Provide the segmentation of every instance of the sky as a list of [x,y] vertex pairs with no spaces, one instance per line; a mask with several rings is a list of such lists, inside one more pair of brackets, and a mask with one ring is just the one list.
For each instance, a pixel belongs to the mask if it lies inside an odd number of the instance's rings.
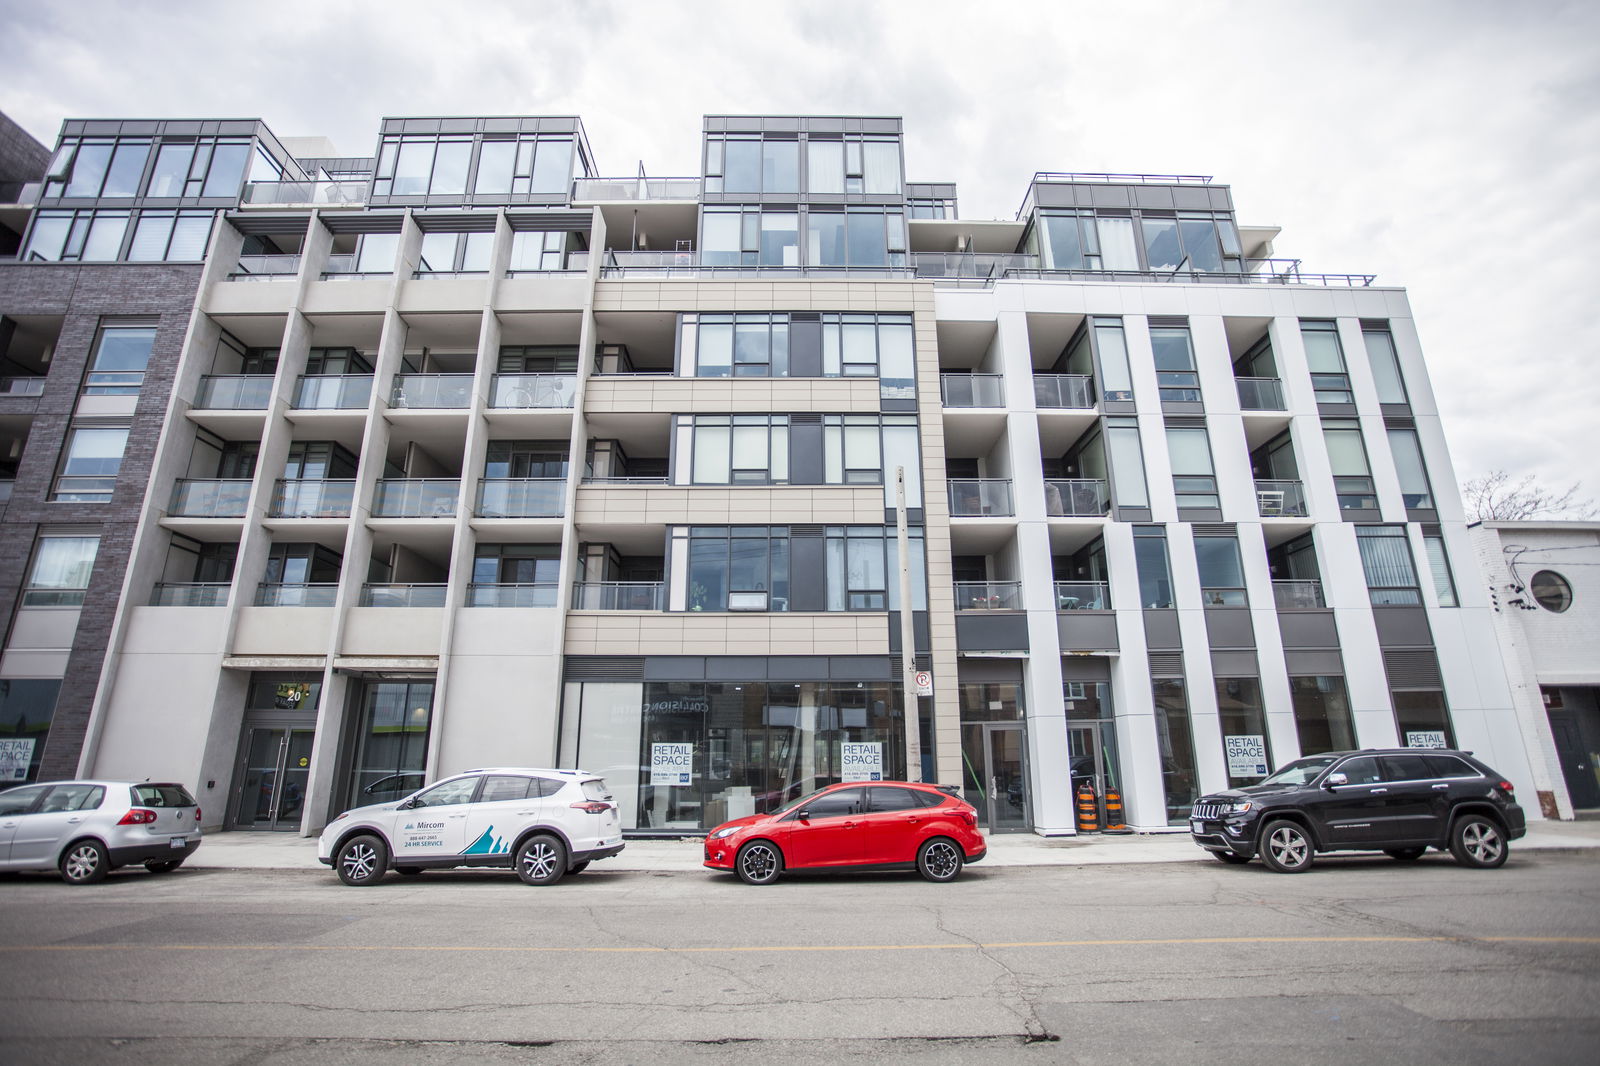
[[1600,228],[1600,3],[1468,0],[1005,2],[578,0],[437,3],[275,0],[271,3],[0,0],[0,109],[49,145],[66,117],[261,117],[280,136],[327,135],[344,155],[372,155],[382,116],[579,114],[603,175],[694,175],[703,114],[863,114],[904,116],[908,178],[958,182],[962,218],[1013,218],[1035,170],[1209,174],[1232,187],[1241,224],[1282,226],[1275,255],[1301,260],[1305,272],[1365,274],[1408,289],[1459,479],[1501,469],[1600,497],[1596,436],[1600,375],[1579,372],[1600,353],[1596,266],[1585,249]]

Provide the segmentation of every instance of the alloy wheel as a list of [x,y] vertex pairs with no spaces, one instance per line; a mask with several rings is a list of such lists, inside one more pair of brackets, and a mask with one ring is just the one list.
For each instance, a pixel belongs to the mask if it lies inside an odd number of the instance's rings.
[[772,846],[762,842],[758,842],[746,846],[738,856],[739,872],[744,880],[752,884],[764,884],[776,879],[779,871],[779,861],[777,853]]
[[558,857],[554,846],[543,840],[533,842],[522,851],[522,868],[525,875],[524,879],[531,881],[542,881],[549,878],[555,870]]
[[961,857],[954,846],[946,841],[936,841],[927,847],[924,859],[925,867],[933,879],[942,880],[953,877],[960,871]]
[[1462,832],[1462,842],[1465,849],[1474,861],[1482,865],[1489,865],[1500,859],[1504,846],[1499,832],[1493,825],[1479,821],[1466,826]]
[[341,864],[348,880],[354,882],[366,881],[373,877],[377,871],[378,857],[376,849],[363,841],[358,841],[346,848],[341,858]]
[[100,849],[92,843],[83,843],[74,847],[67,855],[63,865],[63,872],[67,880],[76,883],[83,883],[94,879],[102,867],[102,854]]

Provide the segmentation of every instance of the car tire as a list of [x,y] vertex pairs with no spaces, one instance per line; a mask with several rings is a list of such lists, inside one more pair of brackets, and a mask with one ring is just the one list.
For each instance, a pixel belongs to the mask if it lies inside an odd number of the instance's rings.
[[344,884],[356,887],[365,887],[376,883],[384,876],[388,863],[387,848],[381,839],[373,835],[358,835],[345,842],[336,853],[334,865],[339,877]]
[[110,860],[106,848],[96,840],[86,840],[73,841],[62,854],[58,866],[63,878],[67,883],[77,885],[91,884],[104,880],[109,871]]
[[916,864],[918,872],[925,880],[935,883],[945,883],[955,880],[961,872],[964,862],[964,855],[959,845],[947,837],[935,837],[923,843],[918,851]]
[[1478,869],[1494,869],[1505,864],[1509,851],[1509,846],[1502,828],[1487,816],[1470,814],[1457,819],[1450,829],[1450,851],[1460,865]]
[[1398,861],[1413,861],[1418,859],[1427,851],[1426,847],[1408,847],[1402,848],[1383,849],[1385,854]]
[[415,866],[404,866],[402,867],[395,867],[395,872],[403,876],[415,876],[419,875],[423,872],[423,868]]
[[590,860],[583,860],[571,865],[568,871],[569,874],[578,874],[584,871],[590,864]]
[[172,872],[181,866],[185,860],[181,859],[169,860],[151,861],[144,864],[147,871],[153,874],[162,874]]
[[1230,851],[1211,851],[1210,854],[1218,860],[1226,864],[1233,865],[1241,865],[1249,863],[1249,858]]
[[765,840],[758,840],[747,843],[740,848],[735,860],[735,868],[741,880],[750,885],[768,885],[777,881],[783,870],[784,865],[782,853],[776,844]]
[[515,866],[518,876],[525,884],[537,886],[554,885],[566,873],[567,865],[566,849],[558,839],[548,834],[539,834],[529,838],[518,847],[515,858]]
[[1280,819],[1268,823],[1263,830],[1258,852],[1265,866],[1277,873],[1300,873],[1310,868],[1314,860],[1315,850],[1311,837],[1304,827],[1294,821]]

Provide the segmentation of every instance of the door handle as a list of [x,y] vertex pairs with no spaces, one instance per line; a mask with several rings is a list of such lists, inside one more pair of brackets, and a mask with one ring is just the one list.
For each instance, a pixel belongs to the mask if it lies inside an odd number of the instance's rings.
[[520,811],[516,812],[516,817],[528,817],[533,816],[538,812],[529,810],[530,811]]
[[1369,791],[1373,795],[1387,793],[1388,789],[1384,787],[1374,788]]
[[1449,785],[1445,783],[1439,783],[1431,786],[1432,789],[1436,791],[1444,791],[1449,789]]
[[920,821],[919,817],[911,816],[905,820],[910,824],[918,824]]
[[68,824],[77,824],[83,820],[81,816],[80,816],[67,819]]
[[842,824],[844,828],[851,828],[855,827],[856,823],[852,821],[847,821]]

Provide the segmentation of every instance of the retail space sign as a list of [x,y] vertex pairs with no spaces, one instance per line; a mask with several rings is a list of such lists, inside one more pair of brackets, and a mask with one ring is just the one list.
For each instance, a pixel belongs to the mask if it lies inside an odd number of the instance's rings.
[[687,786],[692,784],[694,744],[690,743],[653,743],[651,747],[650,784],[654,786]]
[[931,697],[933,693],[933,679],[930,671],[917,671],[914,675],[914,684],[917,697]]
[[842,782],[883,781],[883,746],[881,742],[844,742],[841,744]]
[[1268,772],[1267,758],[1264,737],[1260,735],[1232,735],[1224,737],[1229,777],[1264,777]]
[[1445,733],[1441,731],[1408,731],[1406,735],[1406,746],[1410,748],[1434,748],[1443,749],[1448,747]]
[[0,782],[17,781],[26,780],[35,745],[35,738],[0,739]]

